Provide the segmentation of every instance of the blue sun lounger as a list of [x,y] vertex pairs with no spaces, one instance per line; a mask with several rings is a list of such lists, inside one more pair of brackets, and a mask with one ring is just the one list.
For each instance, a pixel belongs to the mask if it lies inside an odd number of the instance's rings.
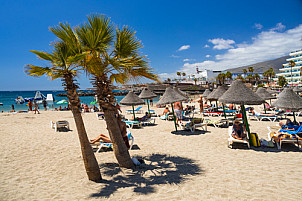
[[[134,112],[137,113],[143,113],[143,110],[141,110],[142,108],[143,107],[139,107],[135,109]],[[128,114],[129,113],[132,114],[133,112],[133,110],[126,110]]]

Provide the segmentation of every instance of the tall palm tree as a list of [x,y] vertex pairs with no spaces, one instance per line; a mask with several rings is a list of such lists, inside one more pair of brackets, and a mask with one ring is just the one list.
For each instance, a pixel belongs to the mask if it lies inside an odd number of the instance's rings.
[[251,73],[255,72],[254,71],[254,68],[252,67],[248,67],[248,71]]
[[252,74],[248,74],[246,77],[247,80],[248,78],[249,82],[250,84],[252,79],[253,79],[253,75]]
[[177,76],[179,76],[181,80],[181,73],[182,72],[177,72]]
[[[113,82],[119,83],[123,84],[130,80],[135,81],[139,78],[144,77],[148,78],[152,80],[158,81],[158,76],[154,74],[147,64],[146,56],[141,56],[139,51],[142,47],[142,43],[135,37],[135,32],[129,28],[125,26],[121,28],[117,28],[111,23],[109,18],[95,14],[87,17],[89,21],[75,28],[79,40],[78,41],[83,50],[87,55],[83,63],[87,73],[91,75],[92,84],[95,88],[98,98],[99,104],[104,112],[105,119],[111,140],[112,140],[114,153],[118,162],[121,167],[132,167],[133,163],[123,139],[121,135],[121,131],[116,118],[117,109],[114,105],[114,96],[112,92],[113,88],[112,87]],[[51,29],[58,37],[65,41],[70,41],[68,35],[63,27],[58,26]]]
[[232,79],[232,73],[228,71],[225,73],[225,77],[228,79],[229,79],[230,82]]
[[256,73],[253,77],[254,81],[255,79],[256,84],[258,84],[258,82],[260,79],[260,75]]
[[185,79],[186,74],[184,71],[182,74],[182,75]]
[[88,139],[85,128],[84,123],[80,111],[79,107],[80,103],[79,96],[77,92],[78,86],[76,82],[75,78],[80,70],[83,70],[79,66],[79,62],[83,60],[86,54],[74,54],[73,52],[67,44],[63,42],[55,42],[53,44],[54,50],[50,53],[40,51],[30,50],[40,58],[50,62],[51,63],[50,67],[43,67],[32,65],[28,65],[25,67],[25,71],[28,75],[41,77],[39,76],[45,75],[53,80],[56,79],[61,78],[63,83],[64,88],[67,92],[67,97],[70,103],[71,108],[72,112],[76,125],[81,146],[81,149],[84,163],[89,180],[97,181],[102,179],[101,177],[100,170],[91,146]]
[[246,77],[247,69],[243,69],[244,77],[245,78]]
[[290,62],[289,60],[289,64],[291,68],[291,79],[292,85],[293,87],[293,82],[292,69],[296,64],[292,59]]

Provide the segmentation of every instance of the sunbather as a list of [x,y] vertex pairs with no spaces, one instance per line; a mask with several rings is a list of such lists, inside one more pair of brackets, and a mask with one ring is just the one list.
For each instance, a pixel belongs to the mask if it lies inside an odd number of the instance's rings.
[[297,124],[295,124],[289,119],[287,119],[285,124],[282,122],[279,123],[280,127],[284,130],[288,130],[293,131],[297,130],[301,125],[301,123]]
[[[121,134],[124,141],[128,149],[130,148],[129,140],[127,134],[127,128],[126,123],[122,121],[121,115],[118,114],[117,117],[117,121],[120,128]],[[112,143],[112,140],[111,142],[110,138],[103,134],[100,134],[100,135],[95,138],[96,139],[90,140],[90,143],[95,143],[101,141],[101,140],[106,143]]]
[[233,129],[232,136],[236,139],[242,139],[246,137],[246,134],[244,133],[245,127],[242,123],[239,122],[241,121],[235,120],[233,125]]
[[164,110],[162,115],[165,115],[170,112],[168,107],[167,106]]

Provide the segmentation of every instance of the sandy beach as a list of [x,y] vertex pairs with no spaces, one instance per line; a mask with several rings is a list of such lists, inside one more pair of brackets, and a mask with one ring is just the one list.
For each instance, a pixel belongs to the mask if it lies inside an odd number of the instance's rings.
[[[95,154],[101,169],[103,180],[98,183],[88,181],[81,156],[80,147],[74,120],[70,111],[41,111],[41,114],[26,113],[22,114],[16,114],[4,113],[0,114],[0,131],[1,135],[0,146],[0,187],[1,191],[0,200],[88,200],[92,199],[103,200],[232,200],[299,200],[302,194],[302,154],[296,147],[290,144],[283,144],[281,152],[275,148],[254,148],[248,149],[244,146],[239,146],[234,149],[227,148],[228,128],[216,128],[208,125],[208,133],[198,130],[194,133],[187,131],[171,132],[175,130],[173,121],[166,121],[156,118],[156,126],[145,126],[139,129],[130,129],[135,139],[133,149],[129,151],[132,156],[145,159],[145,165],[132,169],[123,169],[119,168],[111,150]],[[82,113],[88,136],[91,139],[101,133],[108,134],[104,120],[98,120],[95,113]],[[267,126],[275,126],[278,122],[260,121],[249,120],[251,131],[258,133],[259,137],[267,139]],[[49,127],[51,121],[65,120],[69,121],[71,130],[67,132],[56,132]],[[163,108],[153,108],[157,114],[162,114]],[[122,107],[123,114],[130,107]],[[298,121],[302,121],[302,117],[298,117]],[[145,111],[148,106],[142,106]]]

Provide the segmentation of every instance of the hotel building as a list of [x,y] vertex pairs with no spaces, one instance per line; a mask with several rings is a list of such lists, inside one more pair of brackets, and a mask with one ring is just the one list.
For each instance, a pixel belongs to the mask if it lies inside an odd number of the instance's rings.
[[[287,63],[283,64],[283,68],[279,69],[280,71],[281,72],[276,74],[276,78],[274,78],[275,83],[276,82],[278,81],[278,77],[281,76],[285,77],[289,85],[291,85],[293,81],[293,85],[299,85],[297,84],[301,83],[301,76],[302,60],[302,49],[296,51],[294,51],[289,54],[290,58],[286,59]],[[289,63],[290,61],[294,61],[296,65],[292,67],[291,67]],[[291,74],[291,70],[292,72],[292,77]]]

